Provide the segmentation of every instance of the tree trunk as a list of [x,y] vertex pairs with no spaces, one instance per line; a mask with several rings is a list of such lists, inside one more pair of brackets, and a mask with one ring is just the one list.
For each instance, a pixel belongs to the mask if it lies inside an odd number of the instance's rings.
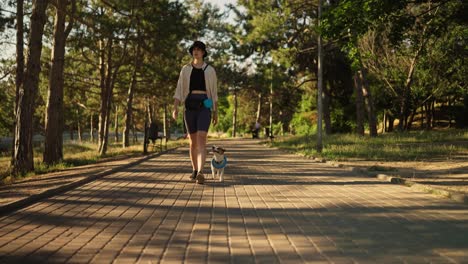
[[163,107],[163,135],[165,139],[166,144],[169,137],[167,119],[167,104],[165,103]]
[[433,126],[433,117],[431,108],[432,104],[432,101],[429,101],[426,106],[426,114],[427,128],[428,130],[432,130]]
[[109,136],[110,116],[110,108],[111,100],[110,95],[108,101],[108,105],[106,108],[105,116],[103,117],[104,121],[103,141],[102,142],[101,150],[99,154],[102,156],[106,154],[109,141]]
[[94,142],[94,136],[93,131],[94,133],[94,127],[93,114],[90,114],[90,142]]
[[66,16],[65,12],[68,0],[58,0],[57,2],[54,29],[54,43],[51,58],[51,68],[49,78],[49,85],[47,101],[47,107],[45,121],[45,146],[43,155],[43,159],[46,164],[52,164],[60,162],[63,158],[63,128],[64,124],[63,113],[63,92],[64,80],[63,76],[64,68],[65,44],[68,33],[65,27]]
[[78,123],[77,126],[78,124],[77,130],[78,136],[78,140],[81,144],[82,140],[82,135],[81,124],[79,120],[78,119]]
[[[149,124],[148,119],[148,115],[149,114],[145,113],[144,130],[143,150],[143,154],[145,154],[145,156],[148,152],[148,142],[149,144],[148,135],[148,126]],[[146,110],[148,109],[147,107]]]
[[[323,108],[322,104],[323,100],[323,57],[324,57],[322,43],[322,36],[319,32],[317,40],[317,142],[316,149],[318,153],[321,153],[323,149],[322,125],[323,112]],[[322,5],[322,0],[318,0],[318,10],[317,12],[318,16],[317,22],[317,26],[319,29],[321,25]]]
[[112,40],[110,45],[108,47],[107,67],[106,76],[106,93],[107,103],[105,111],[104,122],[104,129],[102,145],[100,149],[100,155],[102,156],[106,154],[109,140],[109,134],[111,106],[113,102],[113,90],[115,85],[115,81],[120,67],[121,66],[126,53],[126,42],[124,45],[124,50],[121,58],[119,62],[115,63],[115,68],[112,58]]
[[133,123],[132,127],[133,143],[133,144],[137,144],[138,142],[138,138],[137,131],[135,123]]
[[[16,35],[16,60],[17,64],[16,71],[15,84],[16,88],[15,93],[15,105],[13,111],[13,115],[16,116],[18,105],[19,93],[21,88],[23,84],[24,74],[24,41],[23,37],[24,33],[24,16],[23,12],[24,2],[23,0],[17,0],[17,9],[16,18],[17,22],[16,27],[17,30]],[[11,150],[11,166],[13,164],[15,150],[14,146]],[[15,142],[16,133],[13,131],[13,142]],[[16,117],[14,121],[13,127],[16,127]]]
[[24,74],[24,41],[23,37],[24,33],[24,16],[23,12],[24,2],[23,0],[17,0],[17,12],[16,17],[17,21],[16,28],[17,29],[16,36],[16,62],[17,62],[15,83],[16,87],[15,108],[14,110],[16,115],[18,105],[19,93],[21,88],[23,84]]
[[112,92],[111,87],[112,59],[112,51],[113,41],[110,37],[107,44],[106,50],[102,49],[101,53],[100,64],[100,83],[101,93],[99,121],[98,134],[98,151],[101,156],[106,154],[108,142],[109,120],[109,113],[111,101]]
[[73,125],[70,125],[69,129],[70,141],[73,141],[74,139],[74,130]]
[[[274,94],[273,93],[273,81],[271,81],[270,89],[269,102],[269,133],[266,135],[264,136],[268,137],[273,136],[273,98]],[[237,113],[237,98],[236,101],[235,113]]]
[[428,117],[429,119],[428,115],[427,106],[427,102],[425,102],[422,107],[422,111],[424,112],[424,116],[423,116],[424,118],[422,122],[423,123],[422,127],[423,126],[425,130],[428,130]]
[[[134,63],[134,67],[130,84],[127,95],[126,109],[124,125],[123,138],[123,148],[130,146],[129,134],[131,126],[133,115],[133,102],[134,92],[137,86],[137,73],[139,72],[142,61],[140,57],[140,40],[137,45],[137,49]],[[139,36],[139,30],[138,33]]]
[[82,140],[82,135],[81,124],[80,119],[81,119],[79,110],[77,110],[77,128],[78,140],[81,144]]
[[394,128],[394,124],[395,118],[393,115],[388,115],[388,132],[393,132]]
[[146,154],[148,153],[147,148],[149,141],[148,136],[148,128],[150,125],[152,121],[152,111],[149,99],[146,96],[145,100],[146,102],[145,111],[144,132],[143,149],[143,153]]
[[416,116],[417,109],[414,109],[411,114],[409,118],[409,121],[407,123],[406,131],[410,131],[412,127],[412,124],[414,120],[415,114]]
[[367,78],[367,74],[366,69],[362,68],[360,72],[359,70],[360,77],[362,84],[363,89],[363,93],[366,103],[368,115],[369,128],[370,136],[373,137],[377,136],[377,123],[375,109],[373,99],[370,88],[368,84]]
[[424,122],[425,116],[424,105],[422,105],[421,108],[420,123],[420,128],[423,129],[424,129]]
[[452,119],[452,101],[449,96],[448,98],[447,107],[448,111],[447,115],[449,123],[448,127],[451,128],[453,124]]
[[387,120],[388,122],[387,118],[388,120],[387,113],[387,112],[384,108],[383,116],[383,120],[382,125],[383,123],[382,129],[382,133],[388,132],[387,131]]
[[97,134],[98,138],[98,152],[101,153],[101,150],[104,143],[104,125],[106,112],[107,99],[106,94],[106,64],[105,62],[106,54],[104,46],[104,40],[99,40],[100,52],[99,57],[100,63],[99,61],[100,81],[100,105],[99,109],[98,130]]
[[123,146],[124,148],[129,146],[130,145],[129,138],[130,131],[133,114],[133,93],[134,89],[133,86],[135,85],[133,79],[134,78],[132,75],[132,81],[128,91],[127,101],[126,108],[126,112],[124,120],[123,141]]
[[[325,131],[326,135],[330,135],[332,132],[331,116],[330,111],[330,97],[328,93],[327,93],[324,88],[323,105],[323,119],[325,127]],[[330,82],[329,85],[331,85]]]
[[26,69],[22,86],[19,91],[19,98],[17,98],[17,111],[16,116],[15,139],[13,162],[13,172],[16,174],[22,174],[34,170],[33,151],[32,141],[33,133],[33,116],[35,108],[34,99],[35,101],[39,83],[39,74],[41,70],[42,37],[44,32],[44,26],[47,20],[46,13],[48,2],[47,0],[37,0],[33,2],[32,16],[31,16],[30,35]]
[[364,102],[362,90],[362,84],[359,76],[357,72],[356,72],[353,77],[354,81],[354,85],[356,97],[356,133],[360,135],[364,136],[365,133],[364,128]]
[[155,119],[154,114],[154,107],[150,100],[148,98],[147,102],[148,106],[147,107],[147,111],[148,121],[149,121],[148,125],[153,122],[154,122]]
[[437,123],[436,117],[438,117],[435,114],[435,101],[434,99],[431,103],[431,108],[430,106],[431,112],[431,116],[432,116],[431,118],[432,122],[431,126],[432,128],[436,127]]
[[411,87],[413,79],[413,77],[417,62],[419,56],[423,48],[425,43],[424,36],[424,31],[425,33],[427,26],[423,31],[423,39],[420,46],[419,47],[416,51],[411,61],[404,87],[403,92],[401,95],[402,96],[400,100],[400,117],[399,130],[401,131],[405,128],[406,124],[407,123],[403,122],[407,118],[409,101],[411,96]]
[[119,126],[118,115],[119,109],[117,105],[115,106],[115,110],[114,127],[114,138],[115,142],[118,142],[119,140]]
[[261,110],[262,102],[262,95],[260,92],[258,95],[258,103],[257,107],[256,120],[257,123],[260,123]]
[[232,125],[233,123],[233,128],[232,137],[236,138],[237,122],[237,105],[238,107],[237,98],[237,88],[234,88],[234,103],[233,118]]

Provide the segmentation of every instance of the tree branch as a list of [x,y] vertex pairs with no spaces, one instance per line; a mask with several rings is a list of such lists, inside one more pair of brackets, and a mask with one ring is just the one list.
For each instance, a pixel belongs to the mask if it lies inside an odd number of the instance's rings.
[[9,71],[7,72],[1,77],[0,76],[0,81],[1,81],[10,75],[12,73]]
[[67,38],[70,32],[73,27],[74,23],[74,19],[72,15],[74,15],[76,12],[76,0],[71,0],[72,8],[70,15],[70,20],[65,30],[65,38]]
[[430,12],[435,9],[437,9],[441,6],[446,4],[451,1],[453,0],[447,0],[440,3],[440,4],[430,8],[427,10],[419,14],[415,15],[415,18],[422,16]]
[[298,85],[295,86],[296,89],[300,87],[304,84],[308,82],[315,81],[317,81],[317,79],[315,78],[311,79],[308,79],[303,81]]
[[94,30],[94,32],[103,34],[102,33],[101,30],[96,27],[95,26],[95,25],[91,23],[86,21],[82,18],[77,15],[67,11],[66,9],[64,10],[58,7],[58,5],[52,1],[49,3],[54,6],[56,8],[70,17],[70,18],[79,22]]

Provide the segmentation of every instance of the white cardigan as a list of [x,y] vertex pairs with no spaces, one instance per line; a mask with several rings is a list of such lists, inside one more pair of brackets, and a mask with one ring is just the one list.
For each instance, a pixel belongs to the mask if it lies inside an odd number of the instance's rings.
[[[193,67],[191,63],[190,64],[184,65],[180,73],[175,93],[173,98],[179,100],[182,104],[187,97],[189,93],[190,77]],[[215,106],[218,99],[217,90],[217,78],[216,73],[213,67],[204,63],[201,69],[205,69],[204,73],[205,81],[207,92],[207,96],[213,100],[213,106]]]

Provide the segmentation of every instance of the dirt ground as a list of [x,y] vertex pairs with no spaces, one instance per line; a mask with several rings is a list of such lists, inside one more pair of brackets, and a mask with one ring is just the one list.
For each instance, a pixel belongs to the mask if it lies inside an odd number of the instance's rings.
[[345,161],[335,162],[343,165],[361,168],[370,172],[378,174],[379,173],[394,176],[399,176],[415,182],[446,190],[460,192],[468,194],[468,152],[467,155],[461,155],[455,159],[447,160],[435,159],[428,161],[410,161],[398,162],[394,161],[390,162],[354,160],[356,161]]

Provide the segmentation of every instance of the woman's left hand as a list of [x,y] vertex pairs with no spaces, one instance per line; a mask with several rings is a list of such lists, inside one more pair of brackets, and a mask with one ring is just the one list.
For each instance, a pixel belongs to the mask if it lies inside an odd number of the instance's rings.
[[216,125],[218,122],[218,116],[216,110],[214,113],[213,111],[212,117],[212,121],[213,125]]

